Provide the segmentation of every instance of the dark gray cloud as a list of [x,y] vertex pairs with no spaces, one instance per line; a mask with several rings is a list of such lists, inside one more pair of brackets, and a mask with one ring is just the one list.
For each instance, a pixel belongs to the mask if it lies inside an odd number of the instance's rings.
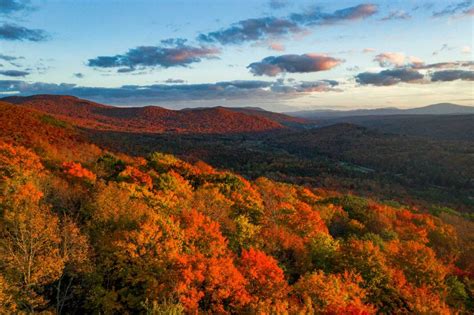
[[247,80],[197,84],[165,84],[143,85],[126,85],[115,88],[91,87],[83,87],[72,84],[56,84],[39,82],[31,83],[20,80],[0,80],[0,94],[13,94],[22,95],[45,94],[71,95],[101,102],[120,104],[149,104],[161,102],[203,101],[216,100],[266,100],[270,99],[277,100],[296,97],[304,93],[333,91],[338,82],[330,80],[324,80],[312,82],[290,82],[286,83],[282,80],[272,81]]
[[425,2],[427,3],[422,3],[417,5],[414,7],[413,7],[412,11],[424,10],[425,11],[432,9],[434,5],[434,3],[430,2]]
[[459,80],[470,81],[474,81],[474,71],[460,70],[444,70],[440,71],[437,71],[431,74],[431,81],[435,82],[440,81],[452,81]]
[[3,60],[7,62],[11,65],[16,67],[20,67],[21,65],[17,62],[20,60],[26,59],[24,57],[20,56],[19,57],[15,56],[0,54],[0,60]]
[[449,4],[441,10],[439,11],[433,12],[433,17],[439,17],[455,15],[460,13],[469,14],[469,13],[473,8],[472,9],[473,1],[471,0],[465,0],[463,1]]
[[99,56],[88,61],[88,66],[100,68],[121,68],[117,71],[121,73],[134,71],[136,69],[142,69],[148,67],[161,67],[166,68],[180,66],[187,66],[192,63],[197,63],[204,59],[216,58],[220,52],[217,48],[201,46],[196,47],[185,44],[185,40],[179,39],[169,39],[161,42],[162,46],[141,46],[131,49],[124,54],[112,56]]
[[166,80],[165,79],[164,83],[173,84],[181,84],[186,82],[185,80],[179,79],[174,79],[170,78]]
[[20,11],[30,9],[30,1],[22,0],[0,0],[0,14],[9,14]]
[[462,67],[474,67],[474,61],[452,61],[450,62],[444,62],[429,64],[416,64],[412,65],[412,68],[417,69],[446,69]]
[[394,69],[384,70],[378,73],[366,72],[360,73],[354,77],[359,84],[365,85],[388,86],[395,85],[402,82],[409,83],[419,82],[424,79],[424,75],[417,71],[412,69],[406,68],[398,68]]
[[362,4],[360,5],[339,10],[332,13],[326,13],[322,12],[318,9],[311,10],[301,13],[294,13],[287,17],[278,18],[270,16],[271,17],[253,18],[239,21],[226,28],[211,32],[201,34],[197,37],[199,41],[208,43],[233,44],[240,44],[246,42],[257,41],[299,33],[303,31],[305,27],[314,25],[333,24],[346,21],[351,21],[363,19],[369,17],[377,12],[377,6],[370,4]]
[[49,36],[45,31],[37,29],[31,29],[21,26],[15,24],[5,23],[2,25],[0,25],[0,40],[21,41],[29,41],[38,42],[48,40]]
[[259,76],[264,75],[271,76],[275,76],[281,73],[301,73],[314,72],[328,70],[340,64],[342,60],[327,56],[326,55],[310,54],[297,55],[291,54],[292,55],[270,56],[265,58],[259,62],[251,63],[248,67],[253,74]]
[[133,68],[119,68],[118,70],[117,68],[117,73],[129,73],[135,71],[135,69]]
[[74,73],[73,76],[80,79],[84,78],[84,74],[80,73]]
[[404,20],[411,19],[411,15],[408,13],[402,10],[396,10],[398,11],[393,11],[391,12],[386,16],[382,18],[381,17],[381,21],[398,20]]
[[333,24],[342,22],[347,21],[352,21],[364,19],[373,15],[378,12],[378,7],[373,4],[361,4],[356,6],[346,8],[335,11],[332,13],[326,13],[322,12],[318,9],[310,10],[304,13],[292,14],[290,17],[291,20],[303,25],[316,25]]
[[199,41],[209,43],[219,43],[224,45],[229,44],[240,44],[245,42],[262,40],[271,37],[278,37],[303,31],[297,23],[285,18],[265,17],[263,18],[256,18],[243,20],[236,23],[227,28],[205,34],[201,34],[197,37]]
[[0,75],[12,77],[24,77],[30,74],[30,73],[26,71],[14,70],[2,70],[4,71],[0,71]]
[[453,50],[453,47],[449,47],[446,43],[442,45],[440,49],[433,51],[432,55],[434,55],[434,56],[439,54],[444,51],[448,51]]
[[12,56],[8,55],[0,54],[0,60],[4,60],[10,62],[10,61],[14,61],[20,59],[24,59],[24,57],[20,57]]

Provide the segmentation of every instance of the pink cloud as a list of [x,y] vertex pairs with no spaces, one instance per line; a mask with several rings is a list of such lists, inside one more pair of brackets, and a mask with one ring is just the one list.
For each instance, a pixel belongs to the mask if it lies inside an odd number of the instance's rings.
[[375,49],[373,48],[365,48],[361,51],[364,53],[368,53],[375,52]]
[[271,50],[278,51],[285,51],[285,47],[282,43],[278,42],[270,42],[268,46]]
[[378,62],[381,67],[385,67],[393,65],[397,66],[401,66],[405,64],[405,61],[406,57],[404,53],[396,52],[385,52],[379,54],[375,56],[374,61]]

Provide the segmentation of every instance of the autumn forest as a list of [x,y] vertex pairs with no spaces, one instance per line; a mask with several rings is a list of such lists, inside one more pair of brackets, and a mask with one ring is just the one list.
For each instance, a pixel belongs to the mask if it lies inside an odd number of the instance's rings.
[[[185,160],[165,152],[154,152],[144,155],[131,155],[104,146],[100,128],[71,118],[78,113],[64,101],[85,102],[80,99],[46,96],[8,103],[9,99],[1,102],[0,161],[0,313],[93,314],[176,314],[186,313],[233,314],[363,314],[390,313],[441,314],[469,313],[473,306],[473,225],[468,212],[460,213],[451,208],[439,207],[433,212],[426,205],[406,204],[332,189],[260,176],[240,175],[196,159]],[[52,116],[44,111],[45,98],[72,111]],[[93,130],[101,134],[92,137]]]
[[399,315],[474,315],[474,0],[178,0],[0,0],[0,315]]

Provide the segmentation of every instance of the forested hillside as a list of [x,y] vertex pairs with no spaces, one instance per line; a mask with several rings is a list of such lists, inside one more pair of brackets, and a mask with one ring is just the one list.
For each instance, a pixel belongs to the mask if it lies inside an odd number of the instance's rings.
[[0,314],[38,312],[66,314],[72,313],[121,314],[241,313],[344,314],[405,313],[432,314],[470,313],[473,307],[474,243],[474,223],[452,212],[440,210],[430,215],[422,208],[393,203],[383,203],[341,192],[280,182],[263,177],[251,180],[229,171],[215,168],[201,161],[186,162],[172,155],[156,152],[141,156],[131,156],[98,147],[76,126],[35,110],[1,103],[0,121]]
[[338,123],[350,123],[381,131],[385,133],[414,136],[426,138],[433,140],[470,141],[474,141],[474,114],[465,114],[463,115],[403,115],[381,116],[370,116],[348,117],[326,120],[320,120],[319,123],[326,126]]
[[[69,96],[45,95],[35,95],[28,97],[7,97],[2,100],[21,106],[34,109],[50,114],[79,126],[100,130],[109,130],[127,132],[160,133],[170,132],[175,133],[193,133],[202,134],[259,132],[285,129],[283,125],[260,114],[255,115],[248,112],[235,111],[221,107],[192,109],[177,111],[154,106],[138,107],[117,107],[105,105]],[[291,121],[300,121],[296,118],[287,117]]]

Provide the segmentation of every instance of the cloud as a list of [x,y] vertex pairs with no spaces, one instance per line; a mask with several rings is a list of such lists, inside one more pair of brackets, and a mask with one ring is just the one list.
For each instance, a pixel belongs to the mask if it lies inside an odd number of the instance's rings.
[[22,59],[24,57],[20,57],[12,56],[8,55],[0,54],[0,59],[2,60],[9,61],[13,61],[18,59]]
[[377,6],[370,4],[363,4],[339,10],[332,13],[324,13],[316,9],[301,13],[294,13],[287,17],[278,18],[273,16],[267,17],[246,19],[237,22],[225,28],[207,33],[201,33],[198,37],[199,41],[207,43],[218,43],[223,45],[232,44],[241,44],[247,42],[278,38],[288,35],[303,33],[307,26],[329,24],[333,24],[346,21],[355,21],[369,17],[377,12]]
[[380,63],[378,64],[382,67],[386,67],[394,65],[397,66],[401,66],[405,63],[405,59],[406,57],[404,53],[396,52],[385,52],[380,54],[379,54],[374,57],[374,61]]
[[29,9],[30,8],[29,1],[15,0],[0,0],[0,14],[11,14],[11,13]]
[[5,23],[2,25],[0,25],[0,40],[21,41],[29,41],[38,42],[48,40],[49,36],[45,31],[37,29],[30,29],[14,24]]
[[268,44],[268,48],[275,51],[283,51],[285,50],[285,46],[282,43],[278,42],[271,42]]
[[456,2],[458,3],[453,3],[447,6],[442,10],[441,11],[433,12],[433,17],[439,17],[450,16],[455,15],[461,12],[465,14],[468,14],[474,9],[471,7],[473,3],[472,0],[464,0],[466,1]]
[[281,81],[276,81],[280,83],[272,85],[272,91],[282,93],[288,94],[295,93],[305,93],[322,92],[337,91],[341,91],[340,89],[334,88],[339,85],[339,82],[334,80],[319,80],[317,81],[304,81],[296,83],[289,84],[285,84]]
[[201,34],[197,37],[199,41],[209,43],[219,43],[223,45],[230,44],[240,44],[245,42],[263,40],[271,37],[275,37],[302,32],[302,30],[298,24],[285,18],[267,17],[262,18],[258,18],[242,20],[234,24],[227,28],[205,34]]
[[463,46],[461,50],[461,53],[466,54],[470,54],[472,52],[471,47],[466,45],[467,46]]
[[382,67],[387,67],[394,66],[399,67],[406,66],[421,65],[425,62],[422,59],[415,56],[407,56],[403,53],[399,52],[384,52],[375,56],[373,60],[378,63]]
[[433,51],[432,56],[437,55],[442,52],[448,50],[452,50],[453,48],[448,46],[447,44],[443,44],[440,49]]
[[431,81],[435,82],[440,81],[452,81],[459,80],[470,81],[474,81],[474,71],[458,70],[444,70],[440,71],[437,71],[431,74]]
[[431,2],[427,2],[427,3],[420,4],[415,6],[416,7],[413,7],[412,11],[416,11],[421,9],[422,10],[426,11],[432,9],[434,5],[435,4]]
[[424,63],[424,62],[421,58],[414,56],[408,56],[407,59],[409,63],[412,67],[415,66],[423,65]]
[[73,76],[80,79],[84,78],[84,74],[80,73],[74,73]]
[[[462,69],[458,68],[466,68],[473,69],[474,65],[474,61],[455,61],[426,64],[420,59],[412,56],[404,58],[398,56],[389,63],[400,67],[395,69],[385,70],[377,73],[367,72],[360,73],[354,77],[359,84],[365,85],[386,86],[395,85],[402,82],[409,83],[432,82],[461,80],[470,81],[474,81],[474,71]],[[432,70],[435,69],[447,69],[427,73],[426,76],[419,72],[419,70]],[[405,63],[407,59],[409,62]]]
[[398,11],[393,11],[391,12],[386,16],[380,19],[381,21],[398,20],[404,20],[411,19],[411,15],[408,13],[402,10],[396,10]]
[[259,100],[294,98],[309,93],[334,91],[337,81],[325,80],[310,82],[290,82],[286,83],[281,80],[271,81],[247,80],[197,84],[165,84],[143,85],[126,85],[114,88],[96,87],[83,87],[68,83],[56,84],[39,82],[31,83],[19,80],[0,80],[0,94],[16,95],[50,94],[71,95],[101,102],[120,104],[150,104],[160,102],[166,102],[224,100]]
[[474,61],[451,61],[449,62],[444,62],[429,64],[416,64],[412,65],[412,68],[421,70],[422,69],[449,69],[463,67],[473,67],[474,65]]
[[365,48],[361,51],[364,53],[368,53],[375,52],[375,49],[373,48]]
[[2,70],[4,71],[0,71],[0,75],[12,77],[24,77],[30,74],[30,73],[26,71],[12,70]]
[[415,70],[406,68],[398,68],[394,69],[384,70],[378,73],[366,72],[360,73],[355,76],[357,82],[362,85],[389,86],[404,82],[407,83],[412,83],[421,82],[424,77],[421,73]]
[[181,66],[187,66],[192,63],[196,63],[206,59],[216,58],[221,51],[217,48],[201,46],[197,47],[186,45],[183,40],[177,39],[175,40],[168,40],[162,41],[162,46],[141,46],[131,49],[124,54],[109,56],[99,56],[88,61],[88,66],[100,68],[120,68],[117,72],[127,72],[134,71],[136,68],[141,69],[148,67],[160,67],[165,68]]
[[362,4],[355,6],[346,8],[335,11],[332,13],[324,13],[317,9],[309,11],[305,13],[299,14],[293,14],[290,16],[291,20],[300,23],[304,25],[316,25],[333,24],[346,21],[352,21],[364,19],[369,17],[377,13],[378,9],[377,5],[371,4]]
[[281,9],[289,5],[289,1],[287,0],[270,0],[269,3],[270,8],[275,9]]
[[463,15],[468,16],[474,16],[474,7],[473,7],[469,9],[468,9],[464,11],[463,10]]
[[360,67],[356,65],[355,66],[349,67],[346,68],[347,71],[351,71],[352,72],[361,70],[360,69]]
[[181,84],[186,82],[185,80],[179,79],[174,79],[170,78],[166,80],[163,82],[170,84]]
[[305,54],[301,55],[292,55],[270,56],[265,58],[259,62],[251,63],[248,67],[253,74],[259,76],[264,75],[271,76],[275,76],[281,73],[302,73],[322,71],[331,69],[343,62],[342,60],[324,55],[316,54]]
[[135,69],[133,68],[119,68],[118,70],[117,68],[117,73],[129,73],[135,71]]

